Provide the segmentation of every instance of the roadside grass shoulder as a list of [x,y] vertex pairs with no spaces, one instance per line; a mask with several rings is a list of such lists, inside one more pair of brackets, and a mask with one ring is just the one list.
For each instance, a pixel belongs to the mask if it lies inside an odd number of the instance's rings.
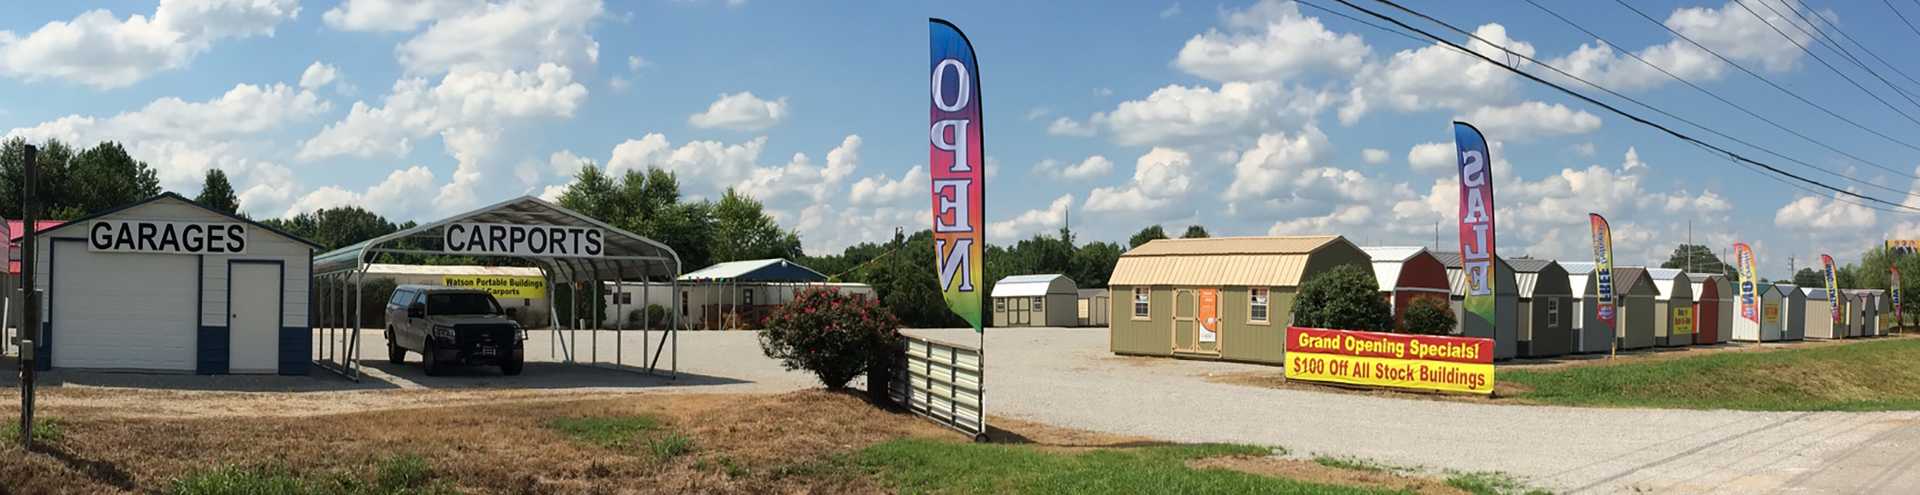
[[1220,469],[1193,469],[1185,461],[1224,456],[1266,456],[1275,453],[1271,448],[1244,445],[1208,444],[1099,449],[1083,452],[1056,452],[1018,445],[972,444],[920,439],[904,439],[879,444],[857,453],[855,461],[906,493],[998,494],[1003,493],[1119,493],[1145,491],[1169,493],[1259,493],[1329,495],[1400,493],[1392,490],[1326,485]]
[[1473,472],[1471,473],[1458,473],[1451,476],[1446,481],[1447,485],[1477,495],[1552,495],[1548,491],[1529,488],[1507,474],[1495,472]]
[[173,495],[228,495],[261,494],[310,495],[437,495],[458,493],[445,482],[437,479],[430,465],[424,458],[413,455],[399,455],[379,461],[373,481],[366,481],[339,473],[299,473],[279,465],[227,466],[197,473],[175,480],[165,493]]
[[[65,422],[56,417],[36,418],[32,435],[35,443],[57,443],[65,437]],[[13,420],[0,425],[0,444],[13,444],[19,441],[21,428],[19,420]]]
[[1501,371],[1501,380],[1521,385],[1522,390],[1514,398],[1552,405],[1777,411],[1849,411],[1920,410],[1920,368],[1911,364],[1920,361],[1920,338],[1901,338],[1762,352],[1727,352],[1660,360],[1544,370]]
[[1322,466],[1332,468],[1374,473],[1382,473],[1395,471],[1399,469],[1374,461],[1351,457],[1318,455],[1312,458],[1313,462]]

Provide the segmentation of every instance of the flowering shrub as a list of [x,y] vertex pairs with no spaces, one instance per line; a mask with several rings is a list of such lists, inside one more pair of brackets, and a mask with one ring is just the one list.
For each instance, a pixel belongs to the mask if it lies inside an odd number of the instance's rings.
[[789,302],[773,311],[765,321],[765,327],[759,336],[762,349],[768,357],[778,359],[787,370],[805,370],[814,373],[828,389],[842,389],[853,378],[875,366],[885,367],[900,341],[899,322],[894,315],[871,298],[846,295],[833,288],[810,288],[801,291]]

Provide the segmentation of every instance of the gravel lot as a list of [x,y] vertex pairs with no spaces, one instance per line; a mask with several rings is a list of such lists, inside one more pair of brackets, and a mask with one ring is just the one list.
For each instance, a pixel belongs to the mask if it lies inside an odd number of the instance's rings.
[[[1257,365],[1114,356],[1108,352],[1105,329],[1009,329],[989,331],[987,389],[989,414],[1082,429],[1184,442],[1235,442],[1285,446],[1298,455],[1353,456],[1428,470],[1502,471],[1560,493],[1914,493],[1920,477],[1920,412],[1852,413],[1779,413],[1567,408],[1450,402],[1238,385],[1208,381],[1208,375],[1277,370]],[[777,392],[817,386],[809,375],[785,371],[762,355],[753,332],[687,332],[680,335],[679,379],[631,372],[640,358],[641,332],[627,332],[617,345],[613,332],[602,333],[597,346],[600,361],[611,364],[616,346],[626,350],[626,371],[560,364],[561,350],[550,332],[535,331],[530,339],[526,374],[507,378],[492,368],[461,369],[450,376],[424,377],[416,354],[400,365],[386,363],[379,332],[363,332],[365,380],[355,384],[319,369],[304,377],[167,375],[61,371],[47,375],[48,383],[78,388],[133,387],[185,394],[203,391],[276,391],[235,414],[293,414],[318,405],[371,409],[486,399],[500,390],[537,396],[647,392]],[[971,330],[914,330],[915,334],[968,345],[978,341]],[[129,407],[104,393],[75,396],[74,405]],[[593,339],[584,331],[573,350],[581,362],[593,357]],[[9,373],[0,384],[14,385]]]

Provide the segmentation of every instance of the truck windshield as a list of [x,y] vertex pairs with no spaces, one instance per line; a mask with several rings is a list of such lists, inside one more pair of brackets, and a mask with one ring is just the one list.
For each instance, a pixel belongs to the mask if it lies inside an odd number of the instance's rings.
[[432,314],[441,315],[465,315],[469,314],[490,315],[500,314],[501,311],[494,299],[489,295],[480,293],[440,293],[427,295],[427,311]]

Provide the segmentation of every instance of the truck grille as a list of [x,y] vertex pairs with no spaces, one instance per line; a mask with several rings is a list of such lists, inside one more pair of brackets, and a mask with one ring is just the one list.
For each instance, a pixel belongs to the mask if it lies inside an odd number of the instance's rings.
[[513,343],[515,327],[511,325],[497,324],[499,325],[461,325],[456,328],[456,343],[463,348],[481,345],[489,345],[507,347]]

